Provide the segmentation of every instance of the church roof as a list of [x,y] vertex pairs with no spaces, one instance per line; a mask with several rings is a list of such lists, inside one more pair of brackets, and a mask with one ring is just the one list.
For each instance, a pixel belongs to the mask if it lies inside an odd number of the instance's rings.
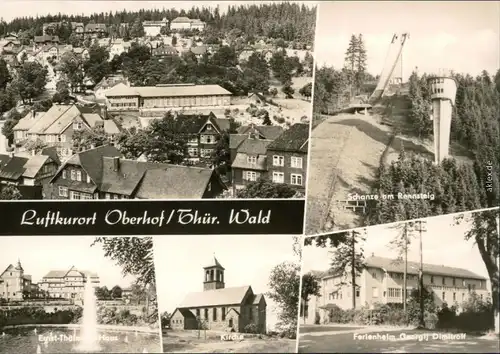
[[18,270],[24,271],[20,262],[20,260],[18,260],[17,265],[15,269]]
[[215,267],[220,268],[223,270],[225,270],[223,266],[220,263],[215,256],[214,256],[210,264],[204,267],[204,269],[209,268]]
[[240,305],[249,291],[252,296],[253,292],[250,286],[242,286],[240,287],[234,287],[191,293],[187,294],[184,299],[178,307],[179,308],[189,308],[213,306],[234,305]]

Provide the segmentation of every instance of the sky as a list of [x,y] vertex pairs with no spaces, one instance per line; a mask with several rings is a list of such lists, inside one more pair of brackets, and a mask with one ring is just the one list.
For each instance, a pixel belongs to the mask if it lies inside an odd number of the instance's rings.
[[78,269],[97,273],[100,278],[100,286],[106,286],[111,289],[115,285],[125,288],[131,285],[134,279],[129,277],[123,277],[120,267],[116,266],[114,262],[104,257],[104,253],[99,245],[90,247],[95,237],[91,236],[5,236],[0,238],[0,267],[2,272],[11,264],[15,266],[19,258],[25,274],[32,276],[33,282],[39,282],[50,270],[68,270],[73,266]]
[[338,68],[343,67],[345,54],[351,34],[362,34],[365,40],[368,72],[375,76],[381,73],[394,33],[409,33],[403,52],[403,76],[406,80],[416,66],[419,72],[435,73],[440,70],[452,70],[456,72],[477,75],[484,69],[493,74],[498,70],[500,58],[500,3],[496,1],[425,1],[369,2],[349,1],[323,2],[319,7],[315,47],[317,64],[321,66],[326,65]]
[[[39,0],[33,1],[9,0],[1,0],[2,8],[0,15],[5,21],[9,21],[17,17],[43,15],[60,13],[69,15],[74,14],[88,14],[121,10],[125,9],[131,11],[142,9],[151,9],[174,8],[179,11],[183,9],[187,10],[194,6],[203,7],[218,7],[221,13],[225,12],[229,5],[242,4],[268,3],[273,1],[171,1],[104,1],[100,0],[86,1],[43,1]],[[303,2],[311,6],[311,2]],[[299,4],[303,1],[297,1]]]
[[[269,291],[268,281],[271,270],[277,265],[285,261],[296,261],[296,257],[293,252],[293,236],[273,235],[260,235],[256,236],[240,235],[203,235],[199,236],[158,236],[154,238],[155,251],[154,256],[157,282],[158,305],[161,312],[167,311],[172,313],[188,293],[203,291],[204,272],[203,267],[212,263],[214,254],[217,259],[225,269],[224,275],[226,288],[250,285],[255,293],[265,293]],[[276,316],[276,305],[266,296],[267,310],[267,322],[268,328],[273,328],[277,321]]]
[[[423,262],[433,264],[466,269],[489,279],[487,271],[477,247],[473,240],[465,240],[464,235],[470,228],[470,223],[465,222],[455,225],[453,216],[447,215],[427,218],[427,232],[423,233],[422,241],[423,255]],[[386,225],[367,228],[366,241],[363,245],[365,258],[371,257],[372,253],[376,256],[391,258],[398,258],[398,251],[387,247],[396,236],[398,231]],[[308,246],[303,249],[303,272],[314,270],[327,270],[330,265],[330,249]],[[408,261],[419,262],[419,253],[418,240],[409,245]]]

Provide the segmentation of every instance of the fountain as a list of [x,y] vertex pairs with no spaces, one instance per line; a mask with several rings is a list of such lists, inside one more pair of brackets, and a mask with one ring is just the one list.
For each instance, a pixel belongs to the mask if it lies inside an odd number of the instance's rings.
[[40,345],[38,345],[36,350],[36,354],[41,354],[42,353]]
[[87,278],[84,291],[83,314],[81,329],[81,335],[80,342],[76,349],[76,350],[86,352],[96,352],[100,350],[100,347],[98,343],[99,337],[97,329],[97,307],[94,287],[93,287],[89,278]]

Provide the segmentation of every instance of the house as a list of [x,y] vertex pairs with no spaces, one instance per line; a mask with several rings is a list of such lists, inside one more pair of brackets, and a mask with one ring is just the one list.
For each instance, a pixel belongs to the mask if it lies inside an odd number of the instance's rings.
[[203,168],[130,160],[121,158],[120,153],[115,147],[107,145],[81,152],[74,155],[65,162],[50,182],[53,188],[52,199],[193,199],[212,198],[218,195],[226,188],[215,170],[208,168]]
[[[372,305],[376,303],[403,303],[404,273],[405,265],[403,261],[373,255],[365,260],[365,267],[357,278],[356,283],[358,287],[355,293],[357,307]],[[425,287],[432,291],[435,303],[439,305],[445,303],[459,307],[474,293],[485,299],[490,295],[487,288],[487,279],[466,269],[423,263],[423,282]],[[305,320],[307,324],[314,324],[317,317],[321,323],[327,322],[329,309],[336,306],[344,309],[352,308],[352,285],[346,285],[341,276],[327,272],[313,272],[320,280],[320,297],[312,296],[305,307]],[[420,263],[408,261],[407,266],[407,294],[411,296],[411,291],[418,288],[418,278]]]
[[99,286],[100,282],[98,274],[88,271],[81,271],[73,266],[66,270],[54,270],[50,271],[43,277],[41,282],[38,283],[39,289],[52,298],[57,298],[78,300],[82,300],[84,295],[85,285],[89,280],[94,287]]
[[110,61],[116,56],[118,56],[124,53],[128,52],[131,47],[132,42],[126,42],[122,40],[124,39],[112,39],[109,46],[109,51],[110,55],[108,60]]
[[301,191],[305,190],[305,185],[307,174],[307,161],[309,134],[309,124],[297,123],[286,130],[270,144],[267,147],[267,164],[268,176],[276,183],[285,183],[296,189]]
[[90,23],[85,26],[85,27],[84,31],[85,35],[95,38],[106,35],[107,33],[107,28],[106,24],[100,23]]
[[18,47],[14,41],[10,40],[0,40],[0,54],[2,54],[4,52],[11,52],[17,47]]
[[240,189],[245,187],[249,183],[267,178],[267,154],[266,154],[268,145],[272,143],[272,140],[262,139],[258,138],[255,136],[251,136],[244,139],[238,147],[231,166],[232,172],[233,189]]
[[34,39],[34,44],[37,45],[57,44],[59,44],[59,37],[57,36],[43,35],[41,36],[35,36]]
[[106,100],[105,94],[118,84],[122,84],[126,86],[130,86],[130,84],[126,78],[122,75],[114,75],[103,78],[94,88],[94,92],[96,99],[102,100]]
[[238,57],[238,62],[240,63],[247,62],[249,59],[255,52],[253,49],[245,49],[241,51]]
[[83,35],[85,31],[85,27],[83,23],[75,22],[71,22],[72,33],[74,33],[78,35]]
[[217,118],[211,111],[208,115],[196,114],[189,115],[184,113],[179,114],[175,119],[177,124],[176,131],[182,134],[186,137],[188,146],[188,152],[191,159],[197,161],[201,159],[209,159],[218,141],[224,132],[228,131],[230,127],[230,123],[229,119],[223,118]]
[[198,85],[190,84],[168,85],[163,85],[144,87],[129,87],[120,84],[105,94],[108,111],[156,110],[162,110],[174,108],[229,106],[230,102],[231,92],[230,92],[218,85]]
[[76,105],[53,105],[47,112],[38,114],[35,112],[31,112],[21,119],[13,129],[14,133],[14,142],[19,147],[24,144],[27,140],[34,141],[39,140],[48,145],[56,147],[59,155],[64,158],[72,155],[73,145],[73,132],[84,129],[90,129],[102,123],[105,129],[109,128],[108,134],[116,134],[118,127],[111,121],[104,125],[103,120],[99,114],[87,112],[84,108]]
[[254,124],[252,124],[245,126],[240,126],[237,130],[237,134],[230,134],[230,143],[231,161],[233,161],[236,156],[238,149],[243,142],[248,138],[261,139],[273,141],[274,140],[283,133],[284,129],[280,126],[258,126]]
[[24,270],[19,260],[18,261],[16,266],[10,264],[0,275],[0,298],[9,301],[21,301],[27,296],[31,295],[31,290],[32,276],[24,273]]
[[168,57],[174,57],[179,55],[178,51],[173,47],[168,45],[162,45],[160,46],[152,49],[152,55],[156,57],[158,57],[162,59]]
[[6,185],[29,186],[41,186],[47,183],[56,173],[60,164],[59,158],[53,149],[47,149],[42,150],[41,154],[37,155],[27,153],[9,154],[0,154],[0,184]]
[[45,63],[52,59],[55,60],[59,60],[60,56],[59,46],[54,44],[49,44],[42,46],[34,55],[37,61],[41,63]]
[[198,60],[202,59],[205,54],[208,53],[208,49],[207,46],[203,46],[203,45],[201,46],[191,47],[190,50],[196,57]]
[[204,30],[204,29],[206,25],[205,23],[198,19],[190,19],[186,17],[177,17],[172,21],[170,25],[170,29],[173,31],[192,30],[200,30],[200,31]]
[[78,48],[73,48],[73,53],[74,53],[79,56],[83,59],[85,60],[89,59],[89,52],[87,48],[82,48],[76,47]]
[[196,330],[203,329],[223,331],[245,332],[247,326],[254,325],[260,333],[266,333],[266,314],[267,306],[264,294],[255,294],[251,286],[225,287],[224,269],[215,256],[212,262],[203,268],[203,292],[189,293],[173,312],[170,321],[170,327],[174,330]]
[[157,36],[161,34],[161,29],[168,26],[168,21],[165,17],[160,21],[144,21],[142,24],[144,29],[145,35],[149,37],[153,37]]

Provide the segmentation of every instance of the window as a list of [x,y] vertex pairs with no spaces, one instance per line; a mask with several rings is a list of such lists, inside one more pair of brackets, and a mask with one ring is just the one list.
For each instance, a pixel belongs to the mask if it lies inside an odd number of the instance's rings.
[[430,282],[432,283],[430,284],[434,284],[434,276],[431,276]]
[[119,199],[119,196],[115,194],[114,196],[113,194],[113,199]]
[[198,149],[196,148],[188,148],[188,152],[190,156],[195,157],[199,156],[198,155]]
[[445,278],[443,275],[442,280],[442,285],[446,285]]
[[372,290],[372,297],[374,298],[378,298],[379,296],[379,289],[377,287],[373,287]]
[[453,301],[456,301],[456,293],[453,293]]
[[61,186],[58,187],[59,195],[59,196],[63,197],[67,197],[68,195],[68,191],[67,187]]
[[71,170],[71,180],[76,180],[76,172],[75,170]]
[[248,156],[247,158],[247,162],[250,164],[256,164],[257,162],[257,157],[255,156]]
[[398,298],[398,299],[402,297],[402,289],[398,288],[389,288],[388,291],[388,297],[391,298]]
[[356,290],[356,297],[360,297],[360,290],[358,290],[360,289]]
[[73,129],[76,130],[81,130],[82,128],[82,123],[80,122],[74,122],[73,125]]
[[204,316],[205,320],[208,320],[208,308],[205,308],[204,311]]
[[276,183],[284,183],[284,173],[282,172],[273,172],[272,179],[273,182]]
[[292,156],[291,159],[291,167],[294,168],[303,168],[303,159],[300,157],[296,157]]
[[70,194],[70,199],[78,200],[82,199],[80,194],[79,192],[71,191]]
[[196,309],[196,317],[199,318],[200,316],[200,309]]
[[222,307],[221,312],[221,317],[222,321],[225,321],[226,317],[226,308],[224,307]]
[[248,313],[249,317],[248,315],[249,321],[253,321],[253,308],[251,307],[247,310],[249,310]]
[[82,181],[82,176],[81,171],[77,171],[76,174],[76,180],[78,181]]
[[302,175],[296,174],[291,174],[291,184],[293,185],[297,185],[302,186]]
[[65,179],[67,178],[67,175],[66,170],[63,170],[62,173],[62,178]]
[[442,301],[445,301],[446,299],[446,293],[444,292],[442,292]]
[[194,144],[198,143],[198,139],[195,135],[195,137],[190,137],[188,140],[189,143]]
[[91,179],[89,175],[87,173],[86,177],[86,181],[87,183],[91,183]]
[[454,278],[452,278],[452,285],[455,286],[456,284],[456,279]]
[[217,321],[217,308],[213,308],[213,321]]
[[284,166],[284,157],[282,156],[274,155],[273,158],[273,166]]
[[207,130],[212,130],[212,125],[211,124],[207,124],[206,126]]
[[254,171],[244,171],[244,180],[253,181],[257,181],[258,177],[258,173]]
[[372,275],[373,278],[376,279],[377,279],[377,276],[375,272],[373,272]]
[[109,193],[105,193],[105,199],[111,199],[111,195]]

